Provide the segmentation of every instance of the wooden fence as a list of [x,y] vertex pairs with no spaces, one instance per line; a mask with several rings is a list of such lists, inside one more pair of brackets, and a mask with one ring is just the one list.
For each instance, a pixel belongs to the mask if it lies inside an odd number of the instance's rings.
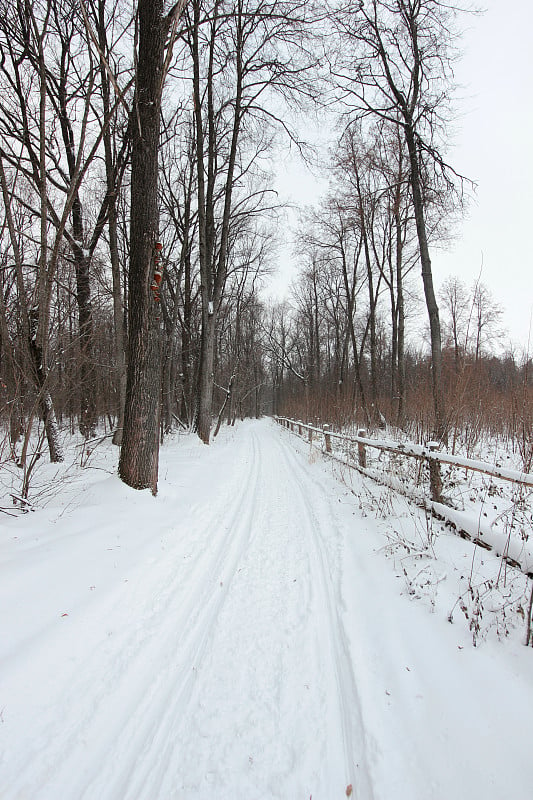
[[[322,451],[329,456],[379,482],[384,483],[419,502],[435,516],[451,526],[459,535],[488,550],[492,550],[507,563],[519,569],[533,580],[533,548],[528,541],[511,541],[510,535],[493,529],[491,524],[486,525],[479,519],[474,526],[458,509],[447,505],[442,498],[443,488],[440,465],[447,464],[482,473],[490,477],[512,482],[528,489],[533,488],[533,475],[480,461],[457,456],[438,450],[438,443],[429,442],[425,447],[411,443],[400,443],[366,437],[366,430],[359,429],[356,436],[333,432],[328,424],[318,427],[284,417],[273,417],[278,423],[294,433],[306,438],[312,445],[314,441],[322,441]],[[430,501],[423,496],[418,497],[409,492],[398,479],[385,473],[381,476],[374,471],[367,468],[367,448],[374,448],[378,450],[426,461],[428,465]],[[333,451],[332,439],[341,440],[350,445],[357,445],[357,461],[348,460]]]
[[275,420],[281,425],[301,436],[306,432],[308,440],[312,443],[314,436],[323,437],[325,453],[332,454],[332,437],[358,446],[358,466],[366,469],[366,451],[368,447],[405,456],[427,461],[429,468],[430,491],[431,499],[435,502],[442,503],[442,481],[439,464],[455,465],[467,470],[477,471],[486,475],[533,488],[533,474],[504,468],[481,461],[457,456],[438,450],[439,444],[431,441],[425,446],[408,443],[398,443],[380,439],[368,438],[364,429],[359,429],[356,436],[343,434],[332,431],[329,425],[324,424],[321,428],[284,417],[275,416]]

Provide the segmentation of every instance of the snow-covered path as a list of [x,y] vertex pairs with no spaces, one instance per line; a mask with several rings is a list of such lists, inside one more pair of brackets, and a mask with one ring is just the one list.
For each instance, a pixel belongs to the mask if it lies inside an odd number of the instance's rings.
[[490,800],[531,798],[533,773],[529,759],[531,681],[520,653],[503,659],[498,650],[474,651],[461,632],[400,595],[397,577],[378,551],[380,542],[370,520],[362,518],[355,497],[308,459],[305,446],[267,421],[244,423],[208,449],[192,441],[162,451],[159,498],[127,489],[114,477],[106,477],[74,492],[67,508],[50,507],[0,528],[0,598],[4,631],[0,648],[0,796],[9,800],[268,800],[341,800],[349,783],[357,800]]

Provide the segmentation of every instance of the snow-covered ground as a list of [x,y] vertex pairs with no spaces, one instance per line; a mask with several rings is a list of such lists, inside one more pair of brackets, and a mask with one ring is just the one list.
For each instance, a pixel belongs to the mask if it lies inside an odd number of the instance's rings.
[[[0,798],[13,800],[342,800],[351,784],[357,800],[529,800],[533,795],[533,649],[522,647],[519,609],[525,602],[528,578],[431,521],[401,498],[358,475],[327,464],[303,442],[267,419],[224,429],[208,449],[191,436],[175,437],[162,448],[158,497],[126,488],[114,474],[117,453],[108,442],[97,447],[84,468],[43,465],[35,477],[36,510],[17,518],[0,517]],[[486,607],[486,581],[492,606],[497,586],[502,607]]]

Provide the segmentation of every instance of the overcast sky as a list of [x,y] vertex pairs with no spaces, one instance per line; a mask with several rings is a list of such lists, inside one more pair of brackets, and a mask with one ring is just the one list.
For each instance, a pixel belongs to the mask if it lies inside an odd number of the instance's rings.
[[[481,278],[504,309],[504,324],[512,341],[527,346],[533,308],[533,255],[531,242],[533,227],[533,58],[532,49],[533,7],[530,0],[515,0],[508,4],[500,0],[489,0],[485,3],[486,13],[471,20],[464,38],[464,56],[457,70],[457,79],[463,86],[463,113],[450,159],[459,170],[478,182],[477,193],[455,243],[446,254],[434,252],[432,258],[437,284],[449,273],[455,273],[471,284],[482,270]],[[533,332],[530,353],[533,348]]]
[[[432,257],[435,283],[437,288],[448,275],[455,274],[470,286],[480,277],[504,310],[503,323],[511,340],[521,349],[527,347],[533,309],[533,259],[531,242],[533,231],[533,57],[532,53],[533,5],[529,0],[514,0],[509,5],[500,0],[486,0],[484,15],[467,19],[468,28],[463,37],[464,56],[455,71],[461,99],[457,104],[460,114],[448,160],[461,173],[476,181],[478,188],[466,218],[457,231],[456,239],[445,252],[433,248]],[[325,182],[315,179],[303,166],[289,163],[278,181],[279,188],[295,202],[305,203],[324,190]],[[297,267],[282,249],[280,275],[273,282],[274,292],[280,296]],[[530,354],[533,350],[533,330],[531,330]]]

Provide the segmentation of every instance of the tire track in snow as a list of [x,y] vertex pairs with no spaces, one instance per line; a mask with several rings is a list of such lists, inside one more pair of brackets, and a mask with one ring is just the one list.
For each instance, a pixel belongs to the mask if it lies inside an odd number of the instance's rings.
[[[107,685],[91,703],[86,718],[77,722],[83,740],[74,744],[68,755],[47,753],[47,761],[54,763],[57,770],[50,784],[50,798],[58,798],[57,791],[68,786],[73,797],[73,777],[69,770],[69,759],[82,760],[87,764],[75,797],[122,800],[160,797],[153,778],[162,772],[171,746],[168,740],[176,716],[183,714],[189,700],[219,614],[240,561],[249,544],[259,472],[256,438],[251,436],[247,451],[249,455],[245,482],[238,477],[230,484],[239,486],[237,496],[228,497],[229,508],[223,509],[216,504],[202,520],[202,529],[210,534],[204,538],[214,540],[214,545],[191,564],[187,582],[191,589],[184,604],[179,574],[156,594],[157,608],[148,615],[150,629],[145,618],[122,644],[115,674],[119,677]],[[129,718],[125,718],[127,711],[137,707]],[[225,532],[215,539],[216,530]]]
[[[310,544],[313,549],[314,570],[324,604],[337,691],[337,697],[342,728],[341,733],[343,742],[346,784],[352,783],[355,797],[361,800],[372,800],[373,792],[368,765],[363,718],[346,634],[339,610],[342,606],[340,586],[341,574],[339,568],[337,576],[333,573],[325,548],[323,528],[329,528],[338,540],[339,532],[334,523],[334,514],[331,502],[320,483],[312,478],[302,462],[302,455],[295,452],[293,447],[280,438],[280,451],[287,469],[294,477],[294,486],[303,515],[312,534]],[[321,497],[329,510],[326,517],[318,507],[317,497]]]

